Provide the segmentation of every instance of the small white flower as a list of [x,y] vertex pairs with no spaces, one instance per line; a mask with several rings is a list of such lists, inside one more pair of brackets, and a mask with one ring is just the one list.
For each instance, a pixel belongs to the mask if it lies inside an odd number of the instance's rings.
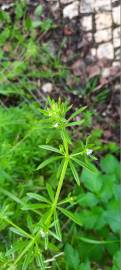
[[42,238],[45,238],[46,234],[41,228],[40,233]]
[[58,123],[54,124],[54,127],[57,128],[58,127]]
[[86,149],[86,153],[87,155],[91,155],[93,151],[92,149]]

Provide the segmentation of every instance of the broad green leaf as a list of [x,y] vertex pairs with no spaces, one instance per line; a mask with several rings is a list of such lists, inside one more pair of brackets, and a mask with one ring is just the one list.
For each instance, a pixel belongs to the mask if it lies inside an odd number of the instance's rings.
[[86,188],[92,192],[97,193],[99,193],[102,187],[103,183],[102,179],[102,175],[98,174],[94,174],[88,171],[87,169],[83,169],[81,177],[81,180]]
[[79,195],[78,195],[76,200],[77,204],[78,204],[85,207],[90,207],[90,208],[98,204],[99,201],[95,195],[96,194],[94,194],[90,192],[86,192],[88,193],[83,193]]
[[109,203],[105,211],[104,212],[104,217],[106,221],[106,223],[110,226],[111,230],[115,233],[119,233],[120,231],[121,226],[120,211],[120,202],[115,200],[111,200],[113,201],[110,201],[110,205]]
[[41,145],[38,147],[46,150],[55,152],[60,154],[60,153],[59,149],[56,148],[49,145]]
[[79,217],[77,216],[75,216],[77,215],[71,212],[66,209],[59,207],[58,208],[61,212],[75,223],[79,225],[80,226],[82,226],[82,223]]
[[55,157],[51,157],[42,162],[37,168],[36,170],[42,169],[43,168],[49,164],[60,159],[61,157],[62,156],[58,157],[57,156]]
[[75,180],[78,186],[79,184],[80,186],[80,181],[78,173],[74,165],[71,161],[69,161],[70,167]]
[[66,265],[69,267],[69,270],[75,270],[79,269],[80,260],[78,251],[71,246],[71,245],[67,243],[65,246],[64,250],[65,260]]
[[43,12],[43,8],[42,5],[38,5],[35,10],[34,13],[36,16],[41,16]]
[[115,174],[118,178],[119,180],[120,174],[120,164],[118,160],[117,161],[116,157],[110,154],[107,154],[103,159],[102,157],[100,164],[101,168],[105,173],[110,174]]
[[113,258],[113,265],[112,270],[120,270],[121,264],[121,256],[120,251],[121,250],[117,251]]
[[100,177],[99,177],[101,180],[103,184],[101,189],[99,193],[99,196],[101,200],[102,201],[106,203],[113,197],[115,186],[116,180],[117,182],[115,174],[108,174],[106,175],[100,175]]
[[80,265],[78,270],[91,270],[91,266],[89,261],[85,261],[87,262],[81,263],[81,265]]
[[32,21],[32,28],[36,28],[41,26],[42,22],[39,20],[34,20],[36,21]]
[[98,230],[102,228],[106,225],[106,221],[104,215],[104,211],[101,207],[97,206],[94,206],[96,207],[92,207],[94,208],[89,210],[85,209],[80,211],[80,213],[78,213],[78,216],[81,217],[82,222],[86,230],[87,229],[93,229]]

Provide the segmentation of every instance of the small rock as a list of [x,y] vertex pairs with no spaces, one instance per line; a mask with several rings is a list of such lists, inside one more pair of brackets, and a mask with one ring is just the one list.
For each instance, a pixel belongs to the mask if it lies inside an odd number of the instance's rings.
[[63,4],[67,4],[72,2],[72,0],[60,0],[60,3]]
[[113,59],[114,57],[113,45],[110,43],[104,43],[106,44],[102,44],[98,47],[97,52],[97,56],[100,60],[102,58]]
[[85,72],[85,66],[84,61],[80,60],[78,60],[72,65],[71,69],[72,68],[74,75],[79,76],[84,72]]
[[102,77],[106,78],[109,77],[110,73],[110,68],[103,68],[102,71]]
[[116,48],[120,47],[120,43],[121,43],[119,38],[117,38],[113,40],[114,48]]
[[116,66],[111,67],[110,71],[110,75],[113,76],[114,76],[120,71],[120,67],[118,65]]
[[121,55],[121,51],[120,48],[116,50],[115,55],[117,60],[119,60]]
[[103,77],[102,78],[101,76],[100,81],[101,86],[102,86],[106,84],[107,84],[108,80],[107,78]]
[[101,30],[96,32],[95,35],[95,39],[97,43],[105,42],[109,42],[107,41],[111,40],[112,37],[111,28],[109,29]]
[[95,3],[95,10],[98,11],[110,11],[111,9],[111,1],[109,0],[96,0]]
[[69,17],[67,18],[71,19],[75,17],[79,15],[78,14],[79,3],[80,2],[76,1],[71,4],[66,6],[63,10],[63,14],[64,18]]
[[110,28],[112,25],[112,18],[111,13],[107,12],[101,12],[103,13],[96,14],[95,19],[96,17],[96,27],[97,31],[102,30],[106,28]]
[[121,31],[120,27],[116,27],[118,28],[114,29],[113,34],[113,39],[114,37],[113,41],[114,45],[115,48],[120,47],[120,39]]
[[88,41],[91,42],[92,42],[93,38],[93,36],[91,32],[88,32],[86,35]]
[[68,26],[66,24],[64,27],[64,34],[67,36],[71,36],[73,33],[72,29]]
[[92,66],[88,66],[87,69],[87,73],[88,73],[90,78],[91,78],[100,74],[100,69],[98,65],[90,65]]
[[53,89],[53,87],[52,83],[48,82],[49,83],[45,83],[42,87],[42,91],[45,93],[51,93]]
[[110,60],[105,58],[100,59],[98,62],[98,66],[99,64],[100,68],[109,68],[111,65]]
[[80,13],[92,13],[94,11],[95,1],[96,0],[84,0],[86,1],[81,1],[80,9]]
[[13,4],[15,3],[9,3],[7,4],[3,4],[1,7],[2,12],[3,11],[7,10],[15,5]]
[[91,31],[92,29],[92,16],[85,16],[87,17],[83,17],[81,21],[82,25],[82,27],[83,27],[85,31]]
[[[104,130],[104,135],[107,139],[111,137],[112,134],[110,130]],[[107,115],[104,115],[104,113],[101,115],[105,116]]]
[[91,49],[91,54],[94,56],[96,56],[97,52],[98,51],[94,48]]
[[112,11],[113,11],[113,20],[115,24],[120,25],[120,6],[116,6],[118,7],[114,7]]
[[117,61],[115,61],[115,63],[114,61],[112,65],[115,67],[120,67],[120,63]]

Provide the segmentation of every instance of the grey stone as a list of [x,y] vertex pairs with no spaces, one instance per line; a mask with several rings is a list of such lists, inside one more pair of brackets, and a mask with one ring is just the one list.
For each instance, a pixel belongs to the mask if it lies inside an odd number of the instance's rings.
[[120,6],[116,6],[118,7],[114,7],[113,10],[113,20],[115,24],[120,25]]
[[85,31],[92,31],[92,16],[90,15],[91,16],[87,16],[83,17],[81,23],[82,23],[82,27],[83,27]]
[[109,43],[105,43],[100,45],[99,46],[97,50],[97,56],[100,60],[102,58],[113,59],[114,57],[114,52],[112,43],[108,42]]
[[60,0],[60,3],[63,4],[67,4],[75,1],[73,0]]
[[49,83],[45,83],[42,87],[42,91],[45,93],[51,93],[53,89],[53,87],[52,83],[48,82]]
[[98,43],[105,42],[109,42],[107,41],[111,40],[112,36],[111,27],[110,29],[100,30],[95,33],[95,41]]
[[80,11],[82,13],[92,13],[94,10],[94,6],[95,0],[83,0],[82,2],[81,0]]
[[63,10],[63,16],[65,17],[69,17],[67,18],[71,19],[75,17],[78,16],[79,2],[78,1],[74,1],[74,2],[66,6]]
[[105,77],[103,78],[108,77],[109,77],[110,73],[110,68],[103,68],[102,71],[102,77]]
[[111,0],[96,0],[94,6],[96,11],[102,11],[100,10],[105,11],[110,11],[111,9]]
[[121,31],[120,27],[116,27],[118,28],[114,29],[113,33],[113,37],[114,39],[113,40],[114,48],[120,47],[121,44],[120,39]]
[[110,12],[104,12],[96,14],[95,18],[96,16],[96,27],[97,31],[102,30],[106,28],[110,28],[112,25],[112,17]]

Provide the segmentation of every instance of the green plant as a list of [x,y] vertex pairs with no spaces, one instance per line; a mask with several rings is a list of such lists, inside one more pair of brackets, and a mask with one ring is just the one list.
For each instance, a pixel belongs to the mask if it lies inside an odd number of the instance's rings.
[[[7,109],[0,108],[0,128],[1,132],[0,145],[0,207],[0,221],[1,239],[0,248],[1,252],[0,257],[0,266],[2,270],[15,269],[45,269],[51,263],[53,269],[82,269],[93,266],[93,262],[101,265],[101,259],[107,251],[109,258],[118,252],[118,235],[120,224],[118,220],[119,202],[119,164],[116,158],[111,155],[107,155],[101,162],[101,171],[90,162],[90,158],[97,159],[91,154],[98,149],[91,140],[90,136],[86,139],[86,143],[78,141],[77,146],[73,140],[70,128],[74,126],[83,124],[83,120],[75,121],[76,117],[84,111],[86,107],[80,109],[70,115],[71,108],[68,104],[54,101],[49,99],[49,104],[45,109],[41,109],[36,104],[24,105],[14,108],[11,107]],[[112,218],[115,211],[115,220]],[[65,255],[65,261],[63,255],[63,248]],[[103,262],[108,266],[108,261]],[[75,178],[75,184],[72,182]],[[95,251],[95,258],[94,253],[93,248]]]
[[[40,215],[39,221],[34,225],[30,217],[28,223],[30,232],[28,232],[14,223],[14,221],[9,217],[12,215],[11,206],[6,203],[1,209],[0,214],[2,230],[9,225],[11,226],[11,232],[19,235],[23,238],[26,238],[26,241],[22,243],[22,250],[19,255],[14,257],[14,262],[10,262],[12,258],[1,265],[1,267],[11,269],[19,267],[19,262],[22,263],[21,259],[25,258],[24,269],[28,264],[32,263],[32,256],[30,257],[30,261],[26,263],[26,255],[28,259],[28,252],[34,250],[33,261],[36,255],[42,270],[44,267],[44,261],[42,267],[42,254],[39,258],[35,253],[39,254],[40,246],[41,245],[40,236],[41,236],[45,243],[45,249],[48,249],[49,242],[47,238],[52,236],[60,241],[62,240],[60,226],[58,216],[60,212],[81,226],[81,221],[71,211],[62,208],[63,204],[71,202],[72,198],[67,196],[67,197],[59,201],[59,197],[67,169],[69,165],[77,185],[80,184],[79,176],[76,168],[76,164],[93,171],[93,167],[89,161],[88,155],[91,155],[92,150],[88,149],[88,145],[84,147],[79,153],[69,153],[69,145],[72,144],[70,136],[67,130],[68,127],[79,125],[83,123],[83,120],[79,121],[72,121],[73,117],[81,113],[85,108],[80,109],[74,113],[67,119],[65,117],[70,108],[65,103],[61,103],[60,99],[57,104],[49,99],[49,107],[45,110],[38,110],[48,118],[46,119],[38,120],[37,127],[32,127],[26,135],[11,148],[10,144],[5,143],[1,146],[4,151],[3,156],[7,158],[7,163],[1,160],[1,165],[4,177],[2,180],[3,184],[7,176],[9,180],[10,178],[9,174],[15,170],[14,177],[17,177],[17,169],[11,159],[14,153],[14,158],[18,159],[18,154],[23,152],[23,157],[28,158],[26,155],[26,151],[22,144],[27,138],[32,136],[33,132],[37,129],[39,130],[42,124],[48,129],[57,129],[60,143],[59,148],[48,145],[38,145],[39,151],[43,150],[50,151],[54,153],[49,159],[45,159],[38,167],[37,170],[43,169],[45,166],[49,165],[53,162],[60,160],[61,162],[55,176],[57,188],[55,195],[53,189],[49,183],[46,186],[48,196],[42,195],[36,193],[28,192],[25,199],[19,200],[17,196],[11,193],[2,187],[1,187],[0,191],[14,201],[20,205],[25,212],[29,210]],[[16,113],[16,123],[14,117],[14,123],[13,127],[14,131],[14,138],[17,131],[17,140],[21,135],[18,131],[21,123],[21,119],[17,120],[18,118]],[[5,116],[1,125],[1,129],[4,130],[4,125],[7,115]],[[27,129],[26,119],[23,127],[23,131]],[[43,209],[45,213],[39,213],[38,209]],[[31,203],[31,200],[38,201],[38,204]],[[8,134],[13,137],[11,129],[10,130]],[[11,109],[10,118],[13,117]],[[26,111],[21,111],[24,116]],[[6,169],[10,172],[7,175]],[[22,149],[19,149],[20,145]],[[19,114],[19,109],[17,109]],[[30,114],[29,117],[31,119]],[[17,148],[18,153],[16,151]]]
[[5,96],[13,96],[19,97],[23,101],[24,97],[28,99],[32,98],[32,91],[36,91],[38,88],[38,79],[40,82],[40,87],[44,82],[44,78],[52,82],[56,82],[61,79],[65,79],[69,73],[66,67],[62,63],[59,54],[55,51],[53,55],[49,41],[44,42],[44,37],[51,31],[57,27],[50,18],[43,18],[43,9],[41,5],[39,5],[34,9],[33,14],[33,18],[29,12],[29,7],[25,1],[15,1],[15,2],[12,8],[12,14],[8,11],[0,11],[0,29],[1,33],[0,38],[0,47],[1,51],[0,56],[1,61],[0,82],[0,95]]

